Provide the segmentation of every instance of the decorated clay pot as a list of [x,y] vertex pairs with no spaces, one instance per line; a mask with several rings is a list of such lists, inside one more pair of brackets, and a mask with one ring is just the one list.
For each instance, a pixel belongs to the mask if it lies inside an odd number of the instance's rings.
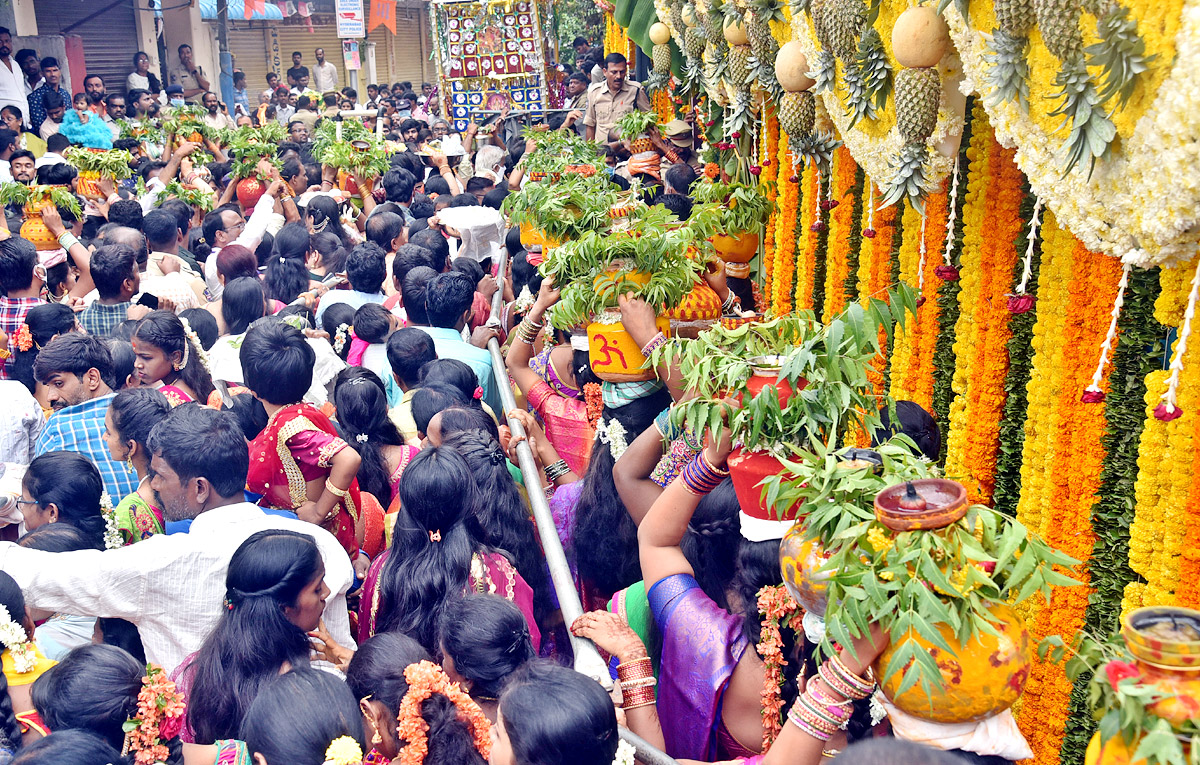
[[643,286],[649,282],[651,274],[646,272],[630,270],[625,262],[619,261],[605,268],[602,274],[595,277],[593,281],[593,289],[598,293],[604,289],[614,290],[614,294],[620,294],[622,288],[628,285]]
[[941,671],[940,686],[936,678],[932,679],[933,691],[928,695],[919,682],[897,695],[907,666],[901,667],[881,684],[882,691],[893,704],[910,715],[937,723],[961,723],[972,722],[996,715],[1012,706],[1020,696],[1029,676],[1033,653],[1032,642],[1021,618],[1007,604],[995,603],[988,609],[996,621],[991,622],[998,636],[979,631],[964,644],[959,643],[948,624],[935,625],[943,639],[953,649],[949,652],[923,639],[914,629],[891,643],[874,664],[875,675],[882,678],[893,656],[909,641],[915,641],[921,649],[932,656]]
[[532,225],[523,223],[520,227],[520,236],[522,244],[526,249],[535,246],[541,247],[543,254],[547,253],[550,249],[561,244],[561,241],[548,236],[543,232],[532,227]]
[[[612,322],[591,322],[587,328],[590,361],[593,372],[602,380],[615,383],[641,381],[654,379],[656,375],[654,368],[642,368],[646,361],[640,347],[627,332],[620,320]],[[670,331],[669,321],[661,316],[656,319],[656,327],[665,334]]]
[[662,314],[670,320],[672,336],[693,338],[701,331],[710,327],[720,316],[722,307],[721,301],[713,289],[703,281],[698,281],[691,291],[675,307],[669,308]]
[[249,210],[253,208],[266,191],[266,185],[261,181],[255,178],[247,178],[238,182],[236,189],[236,195],[239,203],[245,210]]
[[352,176],[344,170],[338,170],[337,177],[338,188],[352,197],[360,197],[360,190],[358,185]]
[[204,144],[204,138],[198,131],[194,131],[189,134],[186,140],[193,143],[200,144],[202,147]]
[[766,451],[748,451],[738,447],[733,449],[728,459],[728,467],[735,492],[741,509],[750,516],[764,520],[796,520],[800,502],[782,510],[767,505],[765,498],[765,490],[760,484],[767,477],[788,472],[781,461]]
[[894,531],[929,530],[945,527],[965,516],[968,508],[966,490],[960,483],[945,479],[922,479],[891,486],[880,492],[874,502],[876,518],[885,526]]
[[21,237],[32,242],[37,250],[48,251],[60,249],[60,245],[56,237],[51,233],[42,220],[41,211],[53,203],[48,199],[27,203],[23,209],[25,219],[20,228],[19,232]]
[[830,558],[818,540],[805,540],[804,523],[795,523],[782,540],[780,547],[780,563],[785,587],[795,600],[809,612],[823,618],[827,605],[828,581],[834,571],[819,571]]
[[757,253],[759,244],[759,234],[749,231],[744,231],[736,234],[717,234],[712,239],[712,244],[724,261],[728,263],[749,263]]
[[87,171],[81,170],[78,175],[77,186],[77,193],[81,196],[88,200],[95,201],[104,201],[104,196],[99,188],[100,174],[98,171]]
[[1153,686],[1167,697],[1147,707],[1147,711],[1166,720],[1177,729],[1190,720],[1200,716],[1200,611],[1172,606],[1135,608],[1124,617],[1122,625],[1122,636],[1142,675],[1137,684]]
[[642,135],[630,142],[630,151],[631,155],[651,153],[657,153],[653,144],[649,137]]
[[807,386],[808,380],[801,378],[794,388],[791,382],[780,377],[781,365],[785,357],[780,356],[758,356],[750,359],[752,374],[746,384],[748,398],[752,400],[763,390],[769,388],[775,391],[778,398],[780,410],[784,408],[795,392],[802,390]]

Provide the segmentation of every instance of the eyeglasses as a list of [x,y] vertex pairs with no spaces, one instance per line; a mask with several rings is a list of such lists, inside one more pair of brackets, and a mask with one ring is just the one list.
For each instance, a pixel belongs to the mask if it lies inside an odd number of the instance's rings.
[[224,229],[223,230],[227,233],[237,230],[245,229],[246,222],[244,220],[240,222]]
[[19,505],[29,505],[40,506],[38,501],[34,500],[27,500],[16,498],[15,503]]

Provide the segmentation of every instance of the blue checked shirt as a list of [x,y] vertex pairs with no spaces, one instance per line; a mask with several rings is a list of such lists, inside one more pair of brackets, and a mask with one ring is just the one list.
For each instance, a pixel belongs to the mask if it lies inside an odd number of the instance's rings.
[[90,459],[98,468],[106,491],[110,497],[114,506],[137,488],[137,474],[129,471],[124,464],[113,460],[104,441],[105,417],[108,406],[115,394],[110,394],[56,411],[47,422],[36,443],[35,457],[53,451],[65,450],[77,452]]
[[87,333],[100,337],[108,336],[117,325],[126,319],[128,309],[132,304],[130,300],[114,304],[101,304],[98,300],[88,305],[78,316],[80,325]]
[[[33,133],[38,134],[42,123],[47,117],[47,113],[44,100],[46,95],[54,89],[44,84],[28,96],[29,112],[29,117]],[[62,97],[67,110],[72,109],[72,96],[70,92],[60,85],[57,90]]]

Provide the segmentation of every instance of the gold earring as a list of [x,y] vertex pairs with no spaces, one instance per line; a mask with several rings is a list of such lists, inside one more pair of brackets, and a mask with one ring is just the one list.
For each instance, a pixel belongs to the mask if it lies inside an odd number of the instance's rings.
[[126,468],[129,473],[136,473],[136,470],[132,462],[131,458],[126,459]]

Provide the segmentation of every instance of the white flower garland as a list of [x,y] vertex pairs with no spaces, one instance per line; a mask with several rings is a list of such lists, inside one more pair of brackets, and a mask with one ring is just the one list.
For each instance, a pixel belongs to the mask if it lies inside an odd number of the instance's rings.
[[206,371],[211,372],[210,363],[199,339],[187,319],[183,317],[179,317],[185,332],[185,343],[183,357],[180,366],[181,368],[187,365],[189,350],[189,345],[194,345],[194,352],[197,358]]
[[618,745],[617,751],[613,760],[613,765],[634,765],[636,750],[632,745],[622,739]]
[[23,626],[14,620],[5,606],[0,605],[0,642],[12,655],[16,672],[23,674],[33,671],[37,664],[37,658],[33,641],[28,640],[28,635]]
[[[1183,8],[1176,43],[1175,61],[1148,109],[1138,121],[1132,135],[1121,140],[1118,152],[1111,159],[1098,163],[1089,181],[1087,163],[1081,163],[1064,177],[1059,152],[1062,136],[1048,136],[1029,115],[1010,102],[985,108],[1000,144],[1016,148],[1016,160],[1034,192],[1054,212],[1058,222],[1082,240],[1086,246],[1142,268],[1190,261],[1200,243],[1200,149],[1194,139],[1200,129],[1200,0],[1188,0]],[[952,4],[944,13],[965,74],[962,91],[980,93],[986,105],[995,88],[988,83],[985,56],[986,33],[970,28]]]
[[100,504],[105,524],[105,528],[103,536],[104,545],[106,550],[118,549],[124,545],[118,524],[114,507],[110,496],[106,491],[101,494]]
[[1116,339],[1119,319],[1123,306],[1125,292],[1131,267],[1127,262],[1123,267],[1117,295],[1110,313],[1110,324],[1104,340],[1101,346],[1101,355],[1090,384],[1084,389],[1089,392],[1102,392],[1100,385],[1103,376],[1103,372],[1108,362],[1108,356]]
[[614,417],[605,422],[602,418],[597,424],[596,437],[601,443],[608,445],[612,458],[617,461],[629,446],[626,438],[627,432],[619,420]]
[[[882,141],[850,126],[850,119],[842,102],[836,92],[825,91],[819,96],[841,139],[857,163],[875,184],[882,188],[891,184],[896,172],[893,162],[904,143],[894,125]],[[958,154],[957,148],[964,124],[964,115],[957,112],[947,97],[949,90],[960,77],[964,67],[951,49],[943,58],[938,68],[943,82],[939,103],[937,125],[926,143],[929,149],[929,158],[925,166],[925,174],[930,186],[936,186],[950,173]],[[811,63],[820,49],[808,15],[801,13],[792,15],[792,39],[800,43],[803,52]],[[948,147],[950,155],[942,153]]]

